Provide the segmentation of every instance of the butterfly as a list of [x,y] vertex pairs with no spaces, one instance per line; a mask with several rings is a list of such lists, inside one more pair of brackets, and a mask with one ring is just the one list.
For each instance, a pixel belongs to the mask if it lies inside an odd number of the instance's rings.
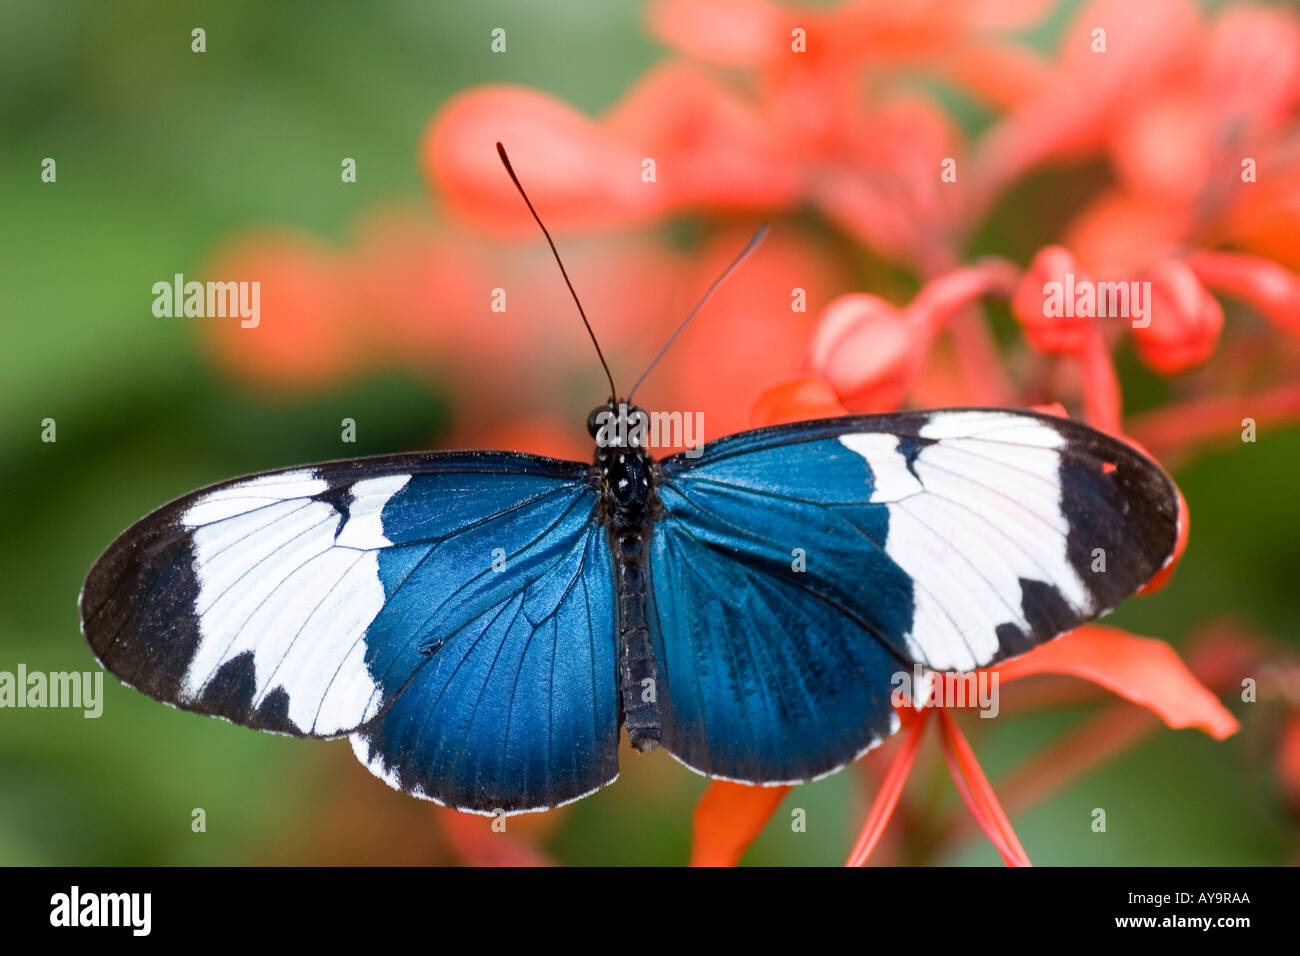
[[[483,451],[411,453],[287,468],[211,485],[163,506],[125,531],[92,566],[80,596],[81,629],[99,662],[124,682],[163,702],[265,731],[315,738],[349,737],[359,761],[393,788],[463,810],[492,814],[547,809],[587,796],[617,778],[621,727],[638,752],[662,747],[689,768],[716,778],[766,785],[816,779],[846,765],[897,730],[892,675],[914,671],[967,672],[1018,655],[1112,609],[1170,563],[1178,533],[1178,492],[1159,466],[1127,444],[1075,421],[1022,410],[971,408],[856,415],[748,430],[657,461],[645,441],[649,412],[618,395],[602,355],[612,397],[591,412],[592,463]],[[500,157],[539,225],[539,218],[499,144]]]

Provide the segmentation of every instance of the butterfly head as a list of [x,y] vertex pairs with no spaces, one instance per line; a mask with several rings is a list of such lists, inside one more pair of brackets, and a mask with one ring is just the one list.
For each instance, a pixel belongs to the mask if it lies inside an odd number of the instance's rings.
[[587,426],[589,434],[596,442],[598,448],[646,448],[648,444],[650,417],[644,409],[626,402],[611,402],[593,408],[588,417]]

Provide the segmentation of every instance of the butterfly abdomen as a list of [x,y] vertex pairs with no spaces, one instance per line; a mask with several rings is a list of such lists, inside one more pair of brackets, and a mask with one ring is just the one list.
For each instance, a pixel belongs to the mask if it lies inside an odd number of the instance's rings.
[[657,702],[656,671],[647,619],[646,567],[645,557],[652,524],[646,522],[643,528],[627,529],[613,534],[612,546],[617,567],[620,655],[620,687],[625,721],[632,746],[639,751],[653,750],[659,743],[660,723]]
[[602,479],[602,514],[607,527],[617,580],[617,598],[619,641],[619,677],[621,706],[631,745],[639,751],[650,751],[659,745],[660,733],[656,671],[647,616],[647,555],[655,518],[660,508],[654,485],[652,460],[642,448],[626,445],[602,446],[598,443],[595,460]]

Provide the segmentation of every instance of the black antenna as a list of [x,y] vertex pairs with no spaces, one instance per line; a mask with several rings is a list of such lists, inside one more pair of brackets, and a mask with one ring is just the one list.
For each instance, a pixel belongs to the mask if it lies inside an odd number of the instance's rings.
[[745,247],[708,289],[702,298],[675,330],[642,374],[635,382],[627,398],[629,403],[641,383],[668,350],[678,336],[707,302],[718,288],[729,276],[755,249],[768,233],[769,229],[768,224],[761,224]]
[[549,245],[593,343],[610,385],[610,400],[614,401],[617,395],[612,376],[603,354],[571,281],[568,276],[555,244],[528,197],[512,167],[502,143],[497,141],[496,148],[503,165],[544,235]]

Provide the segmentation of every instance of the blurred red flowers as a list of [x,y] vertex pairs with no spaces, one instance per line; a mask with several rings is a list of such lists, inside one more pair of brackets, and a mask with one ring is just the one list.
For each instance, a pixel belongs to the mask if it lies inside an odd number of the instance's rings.
[[[425,130],[418,157],[443,216],[405,208],[370,217],[342,250],[297,234],[250,235],[220,253],[210,272],[263,281],[262,323],[256,330],[213,326],[213,357],[240,378],[279,388],[318,388],[379,368],[402,368],[457,396],[454,441],[584,455],[580,418],[604,393],[562,284],[496,158],[494,143],[504,140],[539,212],[555,232],[618,381],[627,382],[763,216],[776,224],[771,238],[711,303],[639,396],[648,404],[703,411],[709,438],[754,425],[908,406],[981,405],[1050,406],[1127,440],[1171,465],[1247,426],[1300,420],[1300,19],[1294,11],[1231,2],[1206,15],[1192,0],[1093,0],[1075,11],[1050,59],[1014,37],[1048,16],[1051,0],[903,5],[871,0],[807,7],[756,0],[656,0],[647,6],[647,26],[672,52],[596,117],[544,92],[520,86],[473,87],[445,103]],[[1237,722],[1164,643],[1093,624],[996,668],[1002,680],[1047,673],[1082,676],[1153,712],[1172,727],[1196,726],[1221,739]],[[787,791],[715,783],[696,811],[694,861],[733,864]],[[1009,864],[1029,861],[951,712],[937,711],[943,751],[968,811]],[[850,863],[863,863],[882,839],[931,714],[910,708]],[[1129,348],[1160,383],[1158,404],[1127,413],[1119,371]],[[1027,261],[980,257],[992,221],[1012,213],[1025,225]],[[1034,194],[1034,176],[1046,169],[1078,174],[1067,203]],[[1278,774],[1300,780],[1300,735],[1293,715],[1280,739]],[[1056,756],[1080,771],[1106,754],[1083,733]],[[1131,741],[1104,711],[1097,726],[1119,748]],[[1167,581],[1188,541],[1185,501],[1178,554],[1149,590]],[[959,117],[942,89],[979,105]]]

